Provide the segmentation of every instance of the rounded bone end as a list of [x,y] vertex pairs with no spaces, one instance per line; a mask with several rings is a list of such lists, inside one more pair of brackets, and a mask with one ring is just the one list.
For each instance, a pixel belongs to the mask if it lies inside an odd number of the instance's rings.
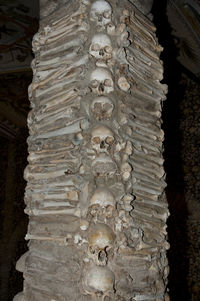
[[14,297],[13,301],[26,301],[25,298],[24,294],[25,293],[21,292],[19,293]]
[[87,230],[89,226],[89,222],[87,220],[83,220],[83,218],[80,222],[80,228],[82,231],[86,231]]
[[25,270],[25,262],[27,257],[29,253],[29,251],[28,251],[22,255],[18,260],[16,263],[16,270],[23,273]]
[[130,85],[126,79],[125,77],[120,77],[118,81],[118,85],[121,90],[126,92],[130,89]]
[[89,293],[91,294],[93,293],[97,293],[102,292],[100,293],[105,293],[109,291],[114,291],[114,283],[115,279],[114,274],[111,270],[106,267],[96,266],[92,266],[86,271],[83,282],[85,290]]

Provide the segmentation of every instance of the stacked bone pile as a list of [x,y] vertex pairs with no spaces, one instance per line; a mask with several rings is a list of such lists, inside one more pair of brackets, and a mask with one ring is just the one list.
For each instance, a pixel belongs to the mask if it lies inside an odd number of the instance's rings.
[[168,210],[163,190],[165,186],[162,154],[161,103],[165,98],[166,87],[159,82],[162,78],[163,68],[159,57],[161,49],[155,36],[155,27],[136,8],[127,1],[78,1],[62,6],[41,21],[40,31],[34,38],[33,44],[35,55],[33,66],[34,77],[30,90],[30,99],[32,107],[28,120],[30,132],[29,143],[29,164],[25,171],[25,177],[28,182],[25,195],[26,211],[30,218],[26,239],[29,240],[29,251],[19,260],[17,268],[24,273],[24,292],[16,296],[15,300],[41,301],[94,300],[169,300],[165,293],[168,271],[166,252],[168,245],[166,241],[166,221]]

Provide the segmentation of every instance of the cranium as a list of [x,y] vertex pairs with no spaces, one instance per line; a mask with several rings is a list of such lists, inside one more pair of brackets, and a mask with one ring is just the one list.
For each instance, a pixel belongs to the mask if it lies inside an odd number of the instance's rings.
[[90,18],[93,22],[94,20],[98,26],[102,27],[102,29],[109,23],[111,22],[112,9],[109,3],[108,2],[103,0],[99,0],[94,2],[91,7]]
[[114,286],[115,278],[114,274],[111,270],[106,267],[95,266],[91,266],[85,273],[84,277],[83,278],[83,287],[86,292],[91,295],[102,296],[102,300],[104,300],[105,296],[109,293],[113,293],[114,291]]
[[92,168],[95,175],[111,176],[114,175],[117,169],[117,167],[115,163],[109,156],[104,153],[100,153],[100,155],[96,157],[92,163]]
[[116,202],[111,192],[107,189],[103,188],[98,188],[92,196],[90,200],[90,213],[94,216],[98,216],[98,215],[107,217],[108,218],[112,217],[113,215],[114,209],[115,211]]
[[111,58],[112,56],[112,48],[110,38],[105,34],[96,34],[93,38],[89,49],[89,53],[97,59],[103,60],[107,60]]
[[111,117],[114,107],[114,106],[112,102],[109,98],[102,96],[101,96],[94,99],[91,105],[91,110],[93,114],[94,114],[96,118],[100,120],[103,119],[109,119]]
[[107,94],[113,91],[114,91],[114,85],[110,71],[107,70],[103,68],[97,68],[91,73],[90,80],[90,85],[92,89],[93,92],[98,95],[102,95]]
[[115,235],[110,227],[105,224],[101,223],[92,226],[91,230],[89,231],[88,244],[89,242],[88,252],[88,256],[92,259],[95,264],[100,265],[102,266],[107,264],[108,257],[110,254],[114,244],[115,239]]
[[107,152],[111,147],[114,141],[114,136],[112,132],[108,127],[101,125],[99,125],[92,130],[91,137],[91,142],[92,148],[98,152],[98,153],[103,152]]

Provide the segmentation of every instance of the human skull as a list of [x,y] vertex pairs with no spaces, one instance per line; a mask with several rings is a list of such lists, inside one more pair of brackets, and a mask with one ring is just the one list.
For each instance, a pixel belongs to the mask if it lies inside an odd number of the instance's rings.
[[95,295],[99,296],[99,295],[103,297],[102,299],[103,301],[105,297],[108,293],[112,292],[113,294],[114,290],[114,286],[115,278],[114,274],[110,269],[106,267],[96,266],[90,266],[85,273],[84,277],[83,278],[83,287],[86,292],[91,295],[95,296]]
[[105,224],[101,223],[97,223],[99,224],[93,225],[89,232],[88,241],[89,245],[88,250],[88,254],[89,258],[91,258],[96,265],[98,265],[103,266],[107,264],[108,256],[112,253],[111,250],[113,247],[115,239],[115,235],[110,227]]
[[99,60],[103,60],[105,61],[111,58],[112,56],[112,50],[111,41],[109,37],[105,34],[96,34],[93,38],[89,49],[89,53],[97,59]]
[[93,93],[97,94],[98,95],[102,95],[107,94],[113,91],[114,91],[114,85],[111,73],[107,70],[103,68],[97,68],[91,73],[90,80],[90,85]]
[[91,144],[93,149],[97,151],[96,152],[100,153],[101,152],[106,152],[110,150],[112,145],[114,141],[114,136],[112,132],[108,127],[101,125],[99,125],[92,130],[91,135]]
[[91,105],[91,110],[92,112],[98,120],[105,119],[109,119],[111,117],[114,107],[113,103],[112,102],[109,98],[102,96],[101,96],[94,99]]
[[90,200],[90,211],[91,215],[96,216],[101,215],[99,216],[104,216],[107,218],[108,218],[112,217],[116,206],[116,202],[113,195],[112,194],[108,189],[102,188],[98,188],[92,196]]
[[101,154],[97,156],[92,163],[92,169],[95,175],[106,176],[110,176],[114,175],[117,170],[117,167],[115,162],[109,156],[104,153],[99,153]]
[[93,3],[91,7],[90,18],[91,20],[97,22],[95,23],[103,29],[107,24],[109,24],[111,21],[112,9],[110,5],[107,1],[102,0],[98,0]]

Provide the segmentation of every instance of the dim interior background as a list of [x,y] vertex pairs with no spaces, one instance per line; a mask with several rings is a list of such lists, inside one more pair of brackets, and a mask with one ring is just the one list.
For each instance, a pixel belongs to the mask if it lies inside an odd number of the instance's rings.
[[[164,82],[168,84],[169,90],[168,97],[163,106],[163,128],[165,132],[164,153],[167,187],[166,191],[171,215],[168,220],[168,234],[171,247],[168,254],[170,268],[169,281],[169,286],[171,301],[200,301],[200,295],[200,142],[200,5],[200,1],[178,0],[154,0],[152,11],[159,41],[164,48],[161,58],[164,63]],[[27,164],[27,145],[28,129],[26,123],[27,115],[30,109],[28,97],[28,87],[32,80],[31,61],[34,57],[31,48],[31,41],[39,26],[39,1],[23,0],[0,0],[0,7],[0,144],[0,240],[0,300],[7,301],[12,300],[15,294],[23,289],[23,276],[15,270],[15,265],[20,256],[27,251],[27,243],[24,239],[27,228],[28,218],[24,213],[25,204],[23,199],[26,183],[23,178],[23,171]]]

